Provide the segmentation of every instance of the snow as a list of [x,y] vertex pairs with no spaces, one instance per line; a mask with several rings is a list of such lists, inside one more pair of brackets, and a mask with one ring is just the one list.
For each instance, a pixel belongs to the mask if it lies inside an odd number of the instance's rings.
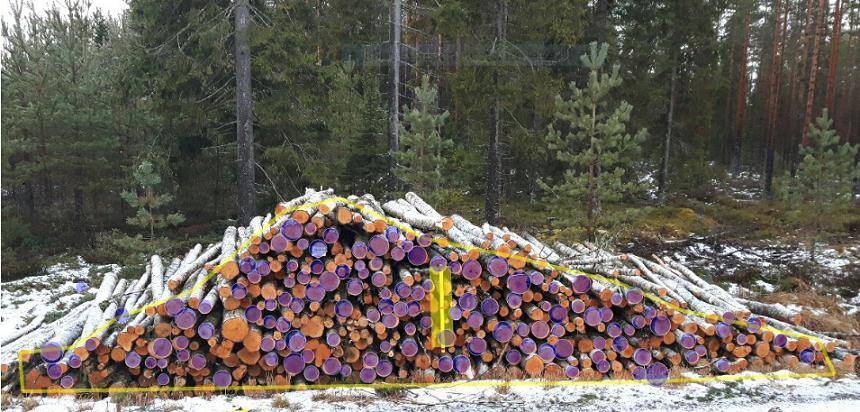
[[[731,274],[745,268],[754,267],[761,269],[766,272],[778,272],[792,266],[798,266],[808,264],[811,260],[807,245],[801,244],[796,245],[776,244],[761,246],[745,246],[707,242],[706,240],[693,238],[691,242],[684,248],[673,252],[672,257],[684,264],[699,270],[703,270],[711,274]],[[838,250],[828,246],[818,245],[814,263],[819,268],[822,275],[836,275],[845,270],[847,266],[860,262],[860,245],[854,245]]]
[[[654,411],[676,410],[693,411],[727,410],[750,411],[820,411],[860,411],[860,379],[852,375],[837,380],[818,378],[755,380],[696,383],[661,387],[639,384],[594,384],[574,381],[573,385],[548,386],[543,382],[513,382],[506,386],[501,382],[459,383],[455,385],[404,390],[401,394],[381,396],[372,389],[354,388],[263,393],[253,396],[218,394],[207,397],[185,397],[178,399],[165,399],[162,395],[141,405],[123,405],[123,411],[204,410],[212,412],[227,411],[265,411],[288,410],[321,411],[390,411],[394,410],[435,411],[547,410]],[[33,412],[92,410],[96,412],[117,410],[116,398],[107,398],[95,401],[64,396],[29,398],[38,403]],[[24,410],[19,399],[3,410],[16,411]],[[273,402],[283,408],[273,408]],[[755,378],[756,373],[746,373]]]
[[[0,314],[0,337],[4,337],[27,324],[29,320],[41,313],[68,310],[87,293],[95,293],[99,283],[91,278],[97,273],[118,272],[121,268],[117,265],[94,265],[86,263],[82,258],[77,257],[75,263],[62,263],[51,266],[43,270],[46,274],[0,284],[3,290],[0,306],[2,310]],[[81,291],[76,290],[76,279],[87,279],[89,284]]]
[[755,286],[759,288],[763,291],[767,293],[772,293],[776,290],[775,286],[760,279],[755,281]]

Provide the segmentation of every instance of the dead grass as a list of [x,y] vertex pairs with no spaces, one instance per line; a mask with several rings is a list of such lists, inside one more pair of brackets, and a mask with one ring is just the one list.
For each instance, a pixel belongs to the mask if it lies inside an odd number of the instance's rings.
[[272,398],[271,405],[273,408],[282,409],[293,410],[297,409],[287,398],[281,395],[277,395]]
[[[348,395],[333,393],[329,391],[321,391],[314,394],[311,399],[316,402],[325,402],[330,403],[347,402],[359,404],[366,404],[373,403],[374,398],[366,395]],[[395,398],[399,399],[405,396],[405,389],[396,388],[394,389],[375,389],[376,392],[379,397],[392,399],[392,395],[387,392],[384,394],[380,394],[380,390],[385,391],[400,390],[404,391]]]
[[132,406],[136,406],[145,407],[151,405],[153,400],[153,395],[146,393],[116,392],[110,393],[110,401],[118,405],[120,408]]
[[7,409],[12,405],[13,401],[13,397],[9,394],[4,392],[5,393],[0,394],[0,409]]
[[[782,292],[760,296],[759,300],[768,303],[796,304],[805,308],[801,325],[814,331],[852,333],[860,329],[860,314],[849,315],[839,306],[840,301],[836,298],[818,293],[812,290],[803,290],[790,293]],[[860,339],[849,339],[852,341],[852,346],[857,347],[860,343]],[[815,312],[809,309],[816,309]]]
[[29,411],[34,409],[40,405],[40,403],[38,399],[30,397],[27,397],[22,399],[21,405],[23,410],[25,411]]

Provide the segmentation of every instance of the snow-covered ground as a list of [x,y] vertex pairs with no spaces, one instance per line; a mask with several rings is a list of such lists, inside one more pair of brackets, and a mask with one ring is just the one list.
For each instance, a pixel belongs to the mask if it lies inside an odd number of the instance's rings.
[[309,390],[246,396],[217,394],[207,397],[186,397],[170,400],[158,395],[135,404],[122,396],[97,400],[67,396],[50,398],[38,397],[15,401],[3,410],[18,411],[25,409],[23,403],[33,411],[47,412],[72,411],[117,411],[117,401],[123,402],[122,411],[168,411],[177,410],[217,412],[224,411],[389,411],[397,410],[472,411],[511,410],[550,411],[584,410],[605,411],[706,411],[721,410],[744,411],[860,411],[860,380],[852,376],[836,380],[817,378],[717,382],[659,387],[641,384],[607,385],[582,384],[559,386],[546,386],[540,383],[527,384],[521,382],[508,386],[476,386],[463,383],[452,387],[411,389],[396,393],[378,394],[372,389],[343,389]]
[[[710,271],[724,271],[733,272],[746,266],[756,266],[762,268],[783,267],[811,263],[810,254],[804,245],[793,246],[777,244],[764,247],[746,247],[729,244],[719,244],[693,239],[684,249],[674,252],[674,256],[678,261]],[[825,246],[816,252],[814,264],[819,266],[826,270],[835,272],[842,270],[847,266],[860,262],[860,245],[852,245],[839,250]]]
[[814,262],[810,258],[810,253],[805,245],[778,244],[750,246],[720,242],[702,238],[691,238],[686,240],[665,243],[663,252],[657,251],[657,255],[668,255],[694,270],[702,272],[719,281],[735,282],[734,277],[762,277],[749,285],[756,291],[769,293],[776,290],[772,282],[791,276],[803,279],[805,283],[822,291],[840,295],[850,298],[860,293],[860,243],[837,248],[825,245],[818,245]]
[[[10,282],[3,282],[0,286],[2,290],[0,317],[0,337],[5,337],[16,329],[24,326],[32,319],[41,313],[50,314],[54,312],[61,314],[65,313],[78,302],[83,301],[88,293],[95,293],[101,280],[106,273],[119,271],[120,267],[116,265],[94,265],[84,262],[82,258],[78,257],[75,262],[58,264],[49,267],[44,270],[45,274]],[[80,283],[76,280],[86,280]]]
[[[404,390],[397,393],[380,394],[371,389],[340,389],[295,391],[252,395],[214,394],[207,396],[168,397],[160,394],[142,398],[133,394],[94,399],[85,395],[78,397],[4,397],[2,407],[4,411],[162,411],[180,410],[216,412],[221,411],[264,411],[287,410],[321,411],[362,410],[387,412],[392,410],[475,411],[508,409],[513,410],[598,410],[603,411],[732,410],[771,411],[860,411],[860,379],[853,374],[837,380],[822,378],[756,380],[698,383],[657,387],[645,384],[610,384],[573,381],[573,385],[549,386],[542,382],[518,382],[504,386],[491,386],[485,381],[477,384],[459,383],[454,386]],[[0,336],[11,333],[41,311],[62,313],[91,292],[105,273],[119,271],[117,265],[93,265],[80,261],[56,265],[46,268],[44,275],[1,284]],[[79,288],[78,279],[90,279],[90,286]],[[855,303],[860,304],[859,294]]]

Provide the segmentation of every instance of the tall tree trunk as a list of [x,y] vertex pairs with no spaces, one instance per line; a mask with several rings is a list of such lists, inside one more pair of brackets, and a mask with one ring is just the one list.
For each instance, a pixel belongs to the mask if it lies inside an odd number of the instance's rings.
[[[782,22],[782,28],[780,37],[779,54],[777,59],[778,63],[776,67],[776,73],[775,98],[772,103],[771,111],[772,113],[770,126],[772,135],[771,139],[774,144],[774,152],[776,149],[776,138],[780,136],[780,144],[785,146],[785,138],[778,133],[778,126],[781,118],[780,101],[782,83],[784,70],[785,54],[788,33],[790,2],[789,0],[785,0]],[[781,162],[785,164],[786,160],[784,157]]]
[[806,107],[805,106],[803,128],[801,141],[803,145],[809,145],[809,140],[808,135],[811,121],[812,121],[815,92],[816,80],[818,68],[818,57],[820,49],[820,43],[824,33],[824,27],[823,18],[824,10],[827,5],[827,0],[819,0],[819,4],[816,13],[816,28],[813,42],[812,55],[810,60],[809,77],[807,92]]
[[[803,116],[803,110],[798,110],[797,106],[805,108],[806,91],[808,82],[808,73],[807,68],[809,56],[809,47],[812,36],[813,24],[814,20],[812,15],[815,4],[815,0],[807,0],[805,9],[800,11],[804,19],[804,25],[801,37],[800,52],[800,58],[796,71],[797,82],[795,86],[796,92],[796,99],[792,99],[791,118],[791,140],[790,149],[791,159],[790,163],[791,171],[791,175],[794,176],[798,162],[798,157],[797,143],[802,142]],[[801,130],[801,135],[796,134],[796,130]]]
[[388,138],[389,160],[389,170],[388,189],[392,191],[397,189],[397,181],[394,171],[396,167],[395,153],[399,152],[399,129],[400,125],[399,116],[399,110],[400,102],[399,97],[400,69],[401,16],[401,0],[393,0],[390,15],[392,26],[390,48],[390,53],[389,106],[389,125]]
[[744,18],[744,37],[741,53],[738,72],[739,79],[735,107],[735,111],[733,131],[733,138],[731,152],[731,171],[736,174],[740,172],[742,153],[744,116],[746,107],[747,81],[748,76],[747,71],[749,42],[750,38],[750,21],[748,13]]
[[667,130],[664,142],[664,150],[658,184],[658,197],[660,205],[665,205],[669,170],[670,152],[673,124],[674,108],[676,89],[676,81],[677,63],[673,63],[670,81],[670,96],[668,105],[667,124]]
[[772,193],[772,186],[774,166],[775,142],[775,130],[778,102],[779,98],[780,68],[782,64],[780,51],[781,47],[782,29],[781,22],[782,4],[782,0],[775,0],[774,5],[774,26],[772,35],[770,64],[767,81],[768,89],[768,95],[766,107],[766,130],[764,188],[765,192],[769,197]]
[[841,34],[841,19],[842,15],[841,6],[841,0],[836,0],[834,14],[834,18],[830,52],[828,74],[826,86],[826,93],[825,104],[832,119],[836,117],[835,110],[835,86],[838,68],[839,50]]
[[234,13],[235,35],[236,106],[237,119],[238,183],[237,199],[240,223],[247,224],[256,212],[255,169],[253,127],[253,117],[251,79],[251,61],[248,30],[251,23],[248,0],[237,0]]
[[[491,224],[495,223],[499,215],[502,184],[502,161],[500,144],[502,131],[499,96],[499,76],[498,69],[499,65],[494,65],[492,77],[493,85],[493,100],[491,112],[492,125],[488,143],[486,173],[487,179],[485,201],[485,220]],[[498,48],[493,51],[499,60],[503,54],[499,49],[504,49],[507,6],[505,0],[498,0],[496,6],[496,29],[494,45]]]

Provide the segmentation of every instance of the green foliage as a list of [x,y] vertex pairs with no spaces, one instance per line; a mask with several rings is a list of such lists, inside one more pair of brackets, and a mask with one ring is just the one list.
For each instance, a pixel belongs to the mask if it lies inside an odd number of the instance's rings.
[[357,69],[355,63],[348,61],[342,64],[323,69],[326,80],[330,84],[323,121],[326,139],[306,145],[305,152],[315,154],[306,159],[309,163],[305,173],[310,183],[316,186],[329,186],[345,190],[368,187],[380,181],[387,171],[387,149],[383,135],[380,131],[384,130],[385,114],[382,104],[383,97],[379,91],[379,84],[375,77]]
[[139,234],[131,236],[116,229],[111,231],[103,232],[96,235],[93,248],[83,251],[83,256],[88,262],[105,263],[119,263],[125,265],[136,265],[143,261],[150,255],[154,253],[162,253],[174,250],[183,242],[172,240],[166,237],[147,238]]
[[848,143],[840,144],[840,138],[832,128],[833,123],[825,109],[811,126],[809,134],[810,144],[799,148],[802,159],[793,178],[787,173],[780,184],[782,197],[788,202],[791,209],[789,216],[795,222],[809,227],[811,232],[810,237],[811,258],[814,259],[815,243],[833,231],[842,228],[848,217],[847,211],[853,204],[853,185],[856,179],[860,178],[860,167],[854,163],[859,147]]
[[[584,0],[506,0],[502,2],[419,0],[404,5],[401,104],[405,106],[400,175],[439,207],[478,218],[485,190],[488,139],[499,127],[504,222],[543,227],[551,216],[558,225],[584,221],[592,237],[599,227],[617,229],[623,237],[627,226],[662,235],[680,234],[700,223],[675,214],[663,215],[649,209],[634,171],[644,173],[661,159],[672,73],[677,77],[669,181],[676,205],[706,212],[725,227],[750,229],[745,234],[759,238],[787,235],[781,202],[736,202],[710,192],[714,179],[723,181],[740,77],[749,78],[742,152],[749,166],[758,167],[762,143],[773,13],[770,3],[749,0],[650,2],[627,0],[595,3]],[[146,250],[173,246],[201,232],[212,233],[235,215],[235,99],[232,0],[129,0],[129,11],[119,19],[101,14],[85,2],[62,3],[36,11],[11,9],[3,28],[2,107],[3,275],[34,273],[46,256],[63,252],[106,261],[123,261]],[[258,203],[264,206],[297,195],[308,186],[332,186],[340,193],[373,193],[383,198],[389,158],[387,147],[389,2],[279,0],[253,3],[251,38]],[[777,167],[792,168],[795,157],[795,120],[777,126]],[[620,63],[621,70],[583,68],[578,59],[587,40],[600,36],[610,41],[609,49],[582,62],[592,67],[597,59]],[[836,95],[851,98],[842,86],[856,83],[856,59],[844,34]],[[120,197],[142,158],[156,159],[159,182],[139,183]],[[785,62],[798,62],[803,24],[786,27]],[[857,142],[848,121],[857,117],[857,107],[842,104],[834,123],[847,141]],[[438,89],[428,113],[422,113],[419,91],[426,73]],[[748,69],[739,74],[746,19],[751,19]],[[787,63],[780,90],[794,90],[789,81],[806,76]],[[180,229],[172,228],[167,204],[189,217]],[[778,105],[782,114],[798,112],[793,97],[784,92]],[[149,229],[142,237],[111,232],[128,224]],[[858,27],[858,8],[845,6],[845,27]],[[564,91],[558,107],[553,97],[568,84],[583,86],[579,98]],[[796,208],[790,218],[797,225],[811,228],[816,224]],[[451,115],[429,129],[421,123],[447,112]],[[583,236],[583,226],[561,228],[565,236]],[[587,102],[598,96],[593,130]],[[635,130],[644,128],[654,132],[644,144]],[[590,217],[586,210],[587,194],[594,194]],[[498,21],[504,24],[504,39],[497,36]],[[802,4],[791,15],[803,16]],[[592,81],[605,89],[591,91]]]
[[728,177],[724,167],[713,162],[708,161],[704,149],[698,148],[688,155],[673,162],[673,169],[683,171],[683,173],[675,173],[670,176],[670,184],[673,190],[684,194],[692,198],[704,200],[708,200],[712,198],[714,194],[713,188],[715,182],[724,182]]
[[614,202],[643,190],[644,185],[629,177],[630,170],[639,155],[640,145],[645,140],[646,132],[643,128],[631,136],[626,130],[633,107],[623,101],[614,108],[609,106],[610,92],[622,84],[618,66],[614,66],[609,74],[602,71],[607,55],[608,46],[592,43],[590,53],[581,57],[583,64],[590,71],[586,87],[581,89],[572,81],[570,87],[572,94],[569,100],[557,95],[556,102],[557,111],[556,117],[564,123],[561,131],[551,125],[546,136],[546,144],[567,167],[562,179],[556,182],[540,180],[541,187],[550,193],[549,201],[562,208],[568,207],[571,202],[584,204],[588,234],[592,239],[597,226],[606,218],[601,214],[600,201]]
[[439,187],[446,168],[447,153],[453,146],[453,141],[442,137],[440,131],[449,115],[448,110],[438,114],[438,90],[430,84],[429,76],[424,75],[421,86],[414,89],[415,101],[413,107],[406,109],[404,114],[400,132],[401,150],[393,154],[397,162],[395,173],[398,178],[408,184],[413,190],[423,194]]
[[140,190],[134,189],[133,191],[127,190],[122,191],[120,195],[131,207],[137,209],[135,216],[127,218],[127,224],[149,230],[151,240],[155,238],[155,229],[161,229],[171,226],[176,226],[185,221],[185,217],[180,213],[159,214],[157,210],[168,204],[173,200],[173,196],[169,194],[159,194],[155,192],[155,187],[161,183],[161,177],[157,172],[152,162],[148,161],[142,161],[133,172],[133,177]]

